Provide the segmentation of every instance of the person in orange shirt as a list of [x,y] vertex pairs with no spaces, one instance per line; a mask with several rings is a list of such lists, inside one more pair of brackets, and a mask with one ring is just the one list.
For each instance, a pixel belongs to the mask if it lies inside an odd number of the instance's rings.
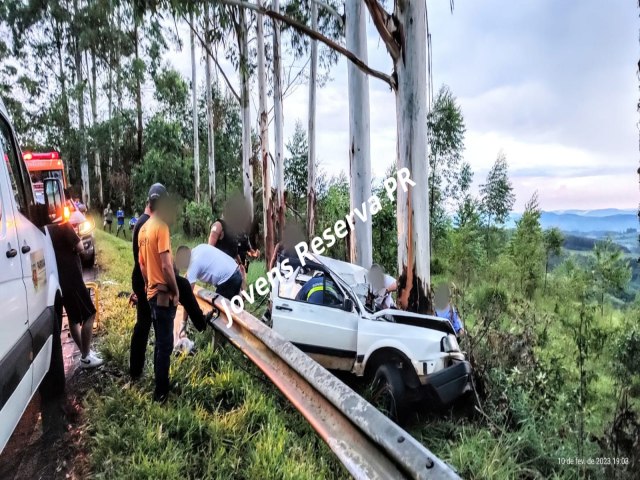
[[172,254],[169,226],[175,220],[175,211],[166,189],[162,184],[156,183],[150,189],[148,198],[151,215],[150,219],[140,228],[138,239],[140,268],[145,282],[147,297],[151,310],[151,316],[155,333],[154,362],[155,383],[154,400],[161,402],[166,401],[169,391],[169,376],[170,358],[173,347],[173,334],[174,320],[179,299],[179,293],[175,275]]

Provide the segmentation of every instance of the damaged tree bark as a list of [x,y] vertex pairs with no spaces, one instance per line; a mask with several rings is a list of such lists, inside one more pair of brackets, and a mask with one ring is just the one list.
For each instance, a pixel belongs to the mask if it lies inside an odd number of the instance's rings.
[[257,37],[258,61],[259,105],[260,145],[261,146],[263,201],[263,234],[265,254],[265,259],[271,259],[275,244],[273,234],[273,211],[271,181],[271,164],[269,152],[269,142],[268,119],[266,59],[264,40],[264,20],[262,15],[258,13],[256,32]]
[[[282,241],[285,219],[285,207],[284,157],[283,122],[283,103],[282,80],[281,49],[281,38],[280,23],[274,20],[273,25],[273,63],[274,75],[273,79],[274,85],[274,129],[275,151],[276,185],[276,228],[278,241]],[[280,11],[279,0],[273,0],[272,5],[272,10],[277,13]]]
[[430,278],[428,176],[426,124],[427,112],[427,28],[426,19],[427,9],[425,0],[396,0],[393,15],[387,13],[377,0],[365,0],[375,25],[393,60],[397,86],[395,90],[397,123],[397,169],[408,168],[412,179],[418,185],[405,192],[399,188],[397,192],[398,234],[398,267],[400,275],[398,282],[398,302],[401,308],[417,312],[433,313],[433,305],[430,286]]

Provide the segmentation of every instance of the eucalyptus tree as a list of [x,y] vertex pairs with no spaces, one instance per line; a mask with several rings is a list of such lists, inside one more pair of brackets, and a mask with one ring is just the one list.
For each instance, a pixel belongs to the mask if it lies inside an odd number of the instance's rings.
[[[309,68],[308,83],[308,127],[307,131],[308,147],[306,190],[306,231],[310,238],[315,235],[317,189],[316,191],[317,177],[316,116],[317,89],[322,87],[328,75],[328,71],[338,60],[337,53],[330,48],[318,45],[318,40],[309,37],[295,28],[285,24],[285,30],[289,33],[288,41],[295,59],[308,59]],[[286,3],[285,10],[287,16],[305,25],[310,25],[310,30],[319,32],[323,35],[337,42],[341,41],[344,36],[344,16],[339,14],[337,10],[342,2],[334,0],[293,0]]]
[[428,158],[429,166],[429,189],[430,197],[429,201],[430,213],[431,245],[437,244],[444,234],[441,226],[445,224],[447,202],[450,206],[452,202],[460,200],[462,194],[459,188],[459,178],[462,173],[460,167],[464,145],[465,128],[463,115],[454,95],[447,86],[443,85],[439,90],[427,119],[429,146],[430,146]]
[[[284,169],[284,128],[283,105],[282,76],[281,39],[281,23],[275,20],[273,26],[273,38],[272,42],[273,56],[273,81],[274,109],[274,138],[275,144],[274,148],[275,164],[276,196],[275,208],[276,212],[276,228],[278,240],[282,240],[285,220],[285,198],[284,194],[285,190]],[[276,14],[280,15],[280,4],[279,0],[272,0],[272,9]]]
[[209,2],[205,2],[204,9],[204,22],[206,42],[205,47],[205,83],[206,101],[207,135],[208,196],[212,212],[215,208],[216,189],[215,166],[215,134],[213,112],[213,105],[211,65],[211,56],[209,52],[211,48],[210,21]]
[[[190,33],[191,72],[192,107],[193,135],[193,150],[194,172],[195,201],[200,204],[200,165],[199,150],[198,127],[198,113],[197,90],[197,75],[196,52],[195,32],[191,28]],[[190,23],[195,26],[193,10],[190,13]]]
[[425,0],[395,0],[393,13],[387,12],[379,0],[365,0],[374,23],[394,64],[394,74],[390,82],[395,94],[396,100],[398,169],[408,168],[417,187],[408,190],[398,189],[397,196],[398,222],[398,268],[400,272],[398,302],[402,308],[414,311],[433,311],[433,304],[430,296],[429,205],[427,151],[426,123],[427,113],[427,8]]
[[[351,209],[357,208],[361,209],[371,196],[370,120],[369,86],[368,77],[353,64],[349,62],[348,69],[349,111],[349,142],[351,205]],[[366,27],[364,10],[362,2],[347,2],[345,10],[346,16],[346,42],[347,48],[359,57],[362,61],[367,62],[368,55],[367,48]],[[350,239],[350,255],[351,261],[366,268],[371,267],[373,257],[372,248],[372,222],[354,219],[355,227]]]
[[[269,148],[269,144],[267,88],[266,54],[264,38],[264,19],[262,14],[258,14],[256,24],[258,67],[259,103],[259,116],[262,180],[263,224],[263,233],[265,254],[265,258],[269,259],[273,256],[274,243],[274,236],[273,211],[271,179],[272,172]],[[258,1],[262,6],[262,0]]]

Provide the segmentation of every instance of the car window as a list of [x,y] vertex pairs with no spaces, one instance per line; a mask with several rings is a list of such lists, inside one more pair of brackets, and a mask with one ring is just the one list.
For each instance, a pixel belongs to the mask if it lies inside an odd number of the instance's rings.
[[29,177],[24,169],[18,148],[12,138],[11,130],[7,122],[0,116],[0,145],[8,170],[14,197],[18,209],[23,215],[28,215],[30,205],[33,203],[32,192]]

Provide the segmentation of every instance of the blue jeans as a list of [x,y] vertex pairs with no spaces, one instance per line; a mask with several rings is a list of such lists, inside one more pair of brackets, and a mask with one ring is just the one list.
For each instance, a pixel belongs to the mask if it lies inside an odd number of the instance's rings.
[[160,400],[168,394],[169,390],[169,376],[170,360],[173,347],[173,336],[174,320],[176,313],[176,306],[170,306],[165,307],[157,305],[157,300],[155,296],[149,302],[151,309],[151,316],[155,333],[154,360],[155,388],[154,399]]

